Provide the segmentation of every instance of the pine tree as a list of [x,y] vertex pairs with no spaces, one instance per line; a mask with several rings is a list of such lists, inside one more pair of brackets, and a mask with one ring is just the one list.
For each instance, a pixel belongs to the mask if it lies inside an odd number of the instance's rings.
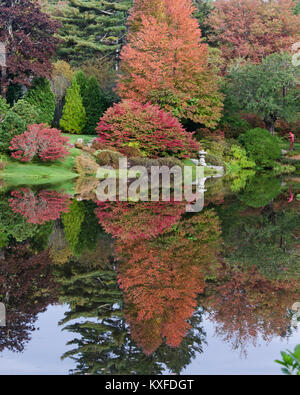
[[63,24],[58,35],[62,42],[58,49],[58,54],[61,58],[74,64],[81,64],[89,58],[105,56],[109,56],[115,58],[123,42],[126,32],[126,19],[133,0],[110,0],[104,1],[90,0],[86,1],[80,0],[69,0],[67,4],[50,8],[50,10],[54,18]]
[[87,118],[86,131],[87,134],[96,134],[95,130],[98,123],[100,119],[103,114],[105,108],[105,104],[104,95],[102,91],[96,78],[94,77],[90,77],[87,83],[85,95],[84,102],[86,113]]
[[38,123],[45,123],[51,125],[54,117],[55,107],[55,98],[50,86],[50,82],[46,79],[42,78],[37,78],[34,82],[32,87],[25,96],[25,100],[32,105],[36,107],[39,112]]
[[78,70],[75,74],[75,77],[78,84],[80,88],[80,93],[84,104],[85,93],[87,84],[87,78],[85,74],[82,70]]
[[[136,0],[129,20],[131,28],[127,45],[123,49],[121,55],[121,75],[118,87],[118,92],[122,99],[130,99],[144,103],[151,102],[171,112],[180,119],[187,119],[204,125],[208,127],[214,127],[221,116],[222,102],[222,96],[218,90],[218,80],[213,70],[208,64],[208,46],[201,42],[201,32],[197,21],[192,15],[194,11],[191,0],[155,0],[156,10],[151,8],[149,14],[149,4],[143,0]],[[143,8],[146,3],[144,14]]]
[[62,117],[60,121],[60,125],[65,131],[76,134],[80,134],[84,128],[86,123],[86,114],[80,93],[80,88],[75,77],[72,82],[72,86],[67,90],[65,107],[63,109],[63,113]]

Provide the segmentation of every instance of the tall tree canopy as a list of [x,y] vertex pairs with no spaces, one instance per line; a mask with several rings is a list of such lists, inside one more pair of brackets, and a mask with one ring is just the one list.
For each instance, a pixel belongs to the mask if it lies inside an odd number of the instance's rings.
[[290,49],[293,43],[299,41],[300,25],[300,15],[294,15],[295,5],[295,1],[291,0],[216,0],[214,3],[214,9],[206,22],[213,29],[213,33],[210,38],[213,41],[218,41],[221,49],[224,60],[224,68],[232,59],[239,58],[249,59],[254,62],[260,61],[264,57],[275,52]]
[[194,121],[208,126],[214,126],[219,119],[222,107],[221,96],[218,92],[218,84],[214,73],[208,65],[208,49],[206,44],[201,43],[201,32],[197,21],[192,15],[194,11],[191,0],[156,0],[150,4],[144,0],[136,0],[129,20],[130,30],[128,41],[121,54],[121,74],[118,86],[118,94],[125,99],[131,99],[145,103],[149,101],[171,112],[177,117]]
[[264,120],[266,128],[273,134],[276,120],[281,118],[289,121],[296,116],[299,110],[299,92],[297,88],[300,68],[292,64],[291,57],[287,54],[282,53],[278,54],[275,53],[266,57],[260,64],[254,64],[248,63],[244,66],[239,66],[232,70],[228,78],[227,94],[236,105],[242,110],[251,113],[255,113]]
[[2,0],[0,6],[0,43],[5,45],[7,57],[6,62],[6,67],[2,67],[1,72],[1,94],[5,97],[7,88],[9,84],[21,84],[30,85],[32,77],[49,77],[51,73],[51,56],[55,53],[56,41],[54,35],[58,26],[57,22],[51,20],[47,14],[43,13],[38,2],[34,0]]
[[62,42],[58,49],[58,55],[63,59],[71,62],[75,64],[79,64],[92,57],[99,56],[110,56],[114,58],[118,52],[126,34],[126,24],[127,14],[133,0],[111,0],[107,1],[87,0],[69,0],[66,4],[50,9],[55,19],[59,20],[62,25],[58,35]]

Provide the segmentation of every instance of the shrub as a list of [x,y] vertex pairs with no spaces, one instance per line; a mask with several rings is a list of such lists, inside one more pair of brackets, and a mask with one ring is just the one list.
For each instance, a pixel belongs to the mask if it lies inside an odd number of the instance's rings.
[[39,157],[43,161],[54,161],[65,157],[70,154],[65,145],[68,141],[68,138],[62,136],[60,130],[48,128],[46,124],[35,124],[29,126],[26,132],[19,136],[14,137],[11,142],[10,150],[13,151],[12,156],[14,158],[26,162],[31,161],[35,156]]
[[265,129],[256,128],[250,130],[244,134],[240,136],[239,141],[244,145],[248,155],[257,165],[264,167],[272,167],[275,160],[279,159],[281,155],[281,151],[277,139],[273,136]]
[[119,159],[123,158],[123,155],[118,152],[107,150],[103,150],[105,151],[99,151],[95,153],[95,155],[97,163],[101,166],[111,166],[115,168],[117,168],[119,165]]
[[32,105],[36,107],[39,111],[39,117],[37,121],[39,123],[46,123],[50,125],[53,121],[55,109],[55,98],[53,93],[51,90],[50,83],[47,79],[43,78],[39,78],[35,80],[35,81],[32,87],[25,96],[25,100]]
[[119,149],[131,143],[139,142],[139,149],[147,156],[153,157],[168,156],[176,156],[181,158],[188,157],[200,149],[200,144],[193,139],[193,135],[185,130],[177,119],[171,114],[165,112],[158,107],[150,104],[143,104],[129,100],[126,100],[108,109],[100,121],[97,130],[99,134],[99,141],[109,146],[113,146]]
[[76,134],[80,134],[84,128],[86,123],[86,113],[83,105],[82,98],[80,92],[80,88],[77,82],[76,78],[74,78],[71,87],[67,90],[66,99],[65,105],[63,109],[63,113],[62,117],[60,121],[60,125],[65,131]]
[[11,140],[16,136],[22,134],[26,129],[26,125],[23,119],[13,111],[9,110],[4,117],[4,118],[0,124],[0,152],[9,152],[9,148]]
[[19,100],[14,106],[12,109],[13,112],[17,114],[20,118],[22,118],[26,125],[26,126],[29,125],[33,124],[38,123],[40,118],[41,118],[40,110],[25,100]]
[[236,165],[240,167],[242,169],[248,169],[253,168],[256,166],[255,162],[248,159],[247,156],[246,150],[242,147],[236,144],[231,147],[231,152],[230,150],[231,157],[230,162],[232,165]]

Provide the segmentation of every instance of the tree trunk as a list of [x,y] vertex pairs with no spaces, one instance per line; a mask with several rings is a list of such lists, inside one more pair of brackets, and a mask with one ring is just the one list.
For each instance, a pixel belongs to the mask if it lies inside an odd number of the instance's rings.
[[272,135],[274,136],[275,134],[275,126],[276,118],[271,118],[267,119],[264,119],[264,121],[266,128],[271,134]]

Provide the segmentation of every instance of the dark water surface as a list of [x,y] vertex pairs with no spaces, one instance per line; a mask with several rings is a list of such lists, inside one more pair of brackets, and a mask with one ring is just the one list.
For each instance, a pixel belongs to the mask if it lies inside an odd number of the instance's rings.
[[300,300],[300,201],[296,199],[300,192],[299,176],[277,178],[269,174],[257,175],[243,173],[238,177],[206,180],[205,205],[201,212],[193,214],[186,213],[184,202],[146,202],[132,203],[120,202],[98,203],[94,192],[97,181],[93,179],[77,180],[76,185],[38,186],[24,186],[2,185],[0,208],[0,300],[6,307],[6,326],[0,329],[0,374],[9,374],[280,374],[280,367],[273,362],[280,357],[280,351],[300,343],[300,332],[293,305]]

